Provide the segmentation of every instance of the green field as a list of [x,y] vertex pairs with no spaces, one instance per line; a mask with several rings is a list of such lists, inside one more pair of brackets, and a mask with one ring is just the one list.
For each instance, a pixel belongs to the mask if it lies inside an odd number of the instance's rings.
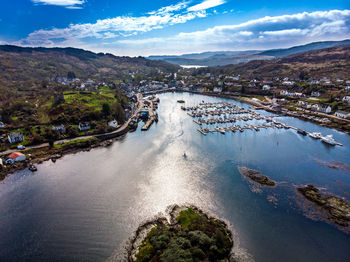
[[112,90],[105,88],[98,92],[88,92],[70,91],[64,92],[64,96],[65,102],[64,104],[73,105],[82,105],[87,106],[93,108],[97,110],[102,110],[102,106],[105,102],[106,103],[112,104],[118,101],[115,97],[113,90]]

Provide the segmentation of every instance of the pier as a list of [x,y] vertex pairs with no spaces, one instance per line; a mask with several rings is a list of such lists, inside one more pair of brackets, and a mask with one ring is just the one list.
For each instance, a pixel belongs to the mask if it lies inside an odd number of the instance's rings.
[[142,131],[147,131],[153,123],[156,119],[157,121],[157,117],[154,112],[154,107],[156,106],[153,104],[160,100],[158,100],[154,98],[152,99],[144,101],[149,104],[148,113],[148,118],[146,122],[141,128]]

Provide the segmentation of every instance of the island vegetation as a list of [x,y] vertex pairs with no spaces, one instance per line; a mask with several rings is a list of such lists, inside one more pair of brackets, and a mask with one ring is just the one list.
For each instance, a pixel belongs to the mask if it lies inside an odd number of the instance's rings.
[[[171,209],[170,214],[171,219],[170,224],[166,218],[159,218],[139,227],[137,234],[132,243],[133,245],[129,253],[129,261],[137,261],[141,262],[150,261],[228,261],[233,245],[232,234],[224,222],[216,218],[210,217],[202,211],[194,206],[186,207],[175,206]],[[136,241],[141,236],[142,228],[146,228],[151,224],[151,228],[141,242]],[[136,243],[140,243],[138,246]]]
[[322,208],[325,213],[327,219],[343,227],[350,228],[350,206],[348,202],[344,199],[337,196],[331,195],[333,194],[325,193],[321,192],[318,188],[310,184],[311,185],[297,187],[297,190],[308,200],[312,202],[318,206]]

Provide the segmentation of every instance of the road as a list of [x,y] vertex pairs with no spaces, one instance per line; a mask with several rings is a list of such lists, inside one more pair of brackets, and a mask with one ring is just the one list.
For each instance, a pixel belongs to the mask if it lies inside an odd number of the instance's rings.
[[[103,135],[108,135],[118,133],[126,129],[128,126],[132,118],[136,116],[143,107],[144,105],[142,94],[138,93],[140,94],[137,94],[138,105],[137,109],[131,117],[121,126],[112,132],[106,133]],[[97,134],[99,135],[93,135],[81,136],[69,139],[64,139],[56,141],[55,140],[55,144],[67,143],[68,142],[83,139],[93,138],[94,137],[101,136],[101,134]],[[42,144],[31,146],[26,147],[26,149],[35,149],[39,148],[48,147],[50,143],[42,143]],[[13,152],[21,151],[22,150],[14,149],[10,149],[12,150],[8,150],[1,152],[0,151],[0,156],[11,154]]]

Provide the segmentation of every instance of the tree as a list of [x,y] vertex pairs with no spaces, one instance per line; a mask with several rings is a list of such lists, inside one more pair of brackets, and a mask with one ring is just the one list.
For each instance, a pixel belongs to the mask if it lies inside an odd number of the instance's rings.
[[109,104],[108,103],[104,103],[102,106],[102,111],[105,116],[109,116],[111,113],[111,109]]
[[309,77],[308,73],[305,71],[301,71],[299,75],[299,79],[304,80],[308,79]]
[[116,119],[118,122],[119,123],[124,123],[125,121],[125,112],[123,108],[120,103],[115,103],[113,110],[114,110],[114,115]]
[[53,148],[54,144],[54,139],[50,139],[49,142],[49,147],[52,148]]
[[75,77],[76,79],[75,73],[70,71],[67,73],[67,78],[70,80],[74,79]]

